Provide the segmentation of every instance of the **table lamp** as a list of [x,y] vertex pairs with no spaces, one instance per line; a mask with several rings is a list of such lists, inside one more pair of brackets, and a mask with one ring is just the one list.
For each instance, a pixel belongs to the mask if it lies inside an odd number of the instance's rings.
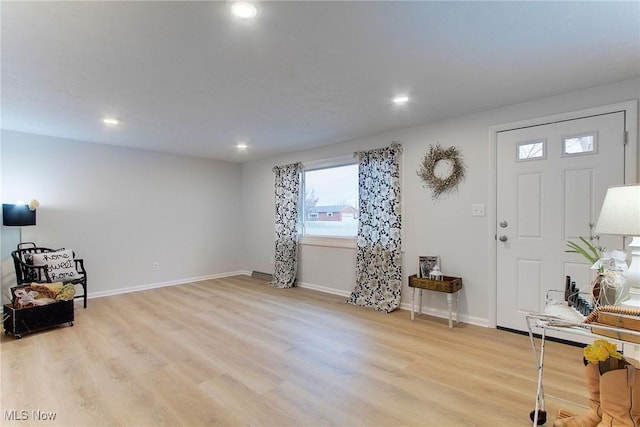
[[634,238],[628,246],[631,252],[631,262],[625,275],[626,283],[629,287],[629,299],[623,302],[622,305],[640,308],[640,184],[617,186],[608,188],[595,231],[599,234],[618,235],[632,237]]

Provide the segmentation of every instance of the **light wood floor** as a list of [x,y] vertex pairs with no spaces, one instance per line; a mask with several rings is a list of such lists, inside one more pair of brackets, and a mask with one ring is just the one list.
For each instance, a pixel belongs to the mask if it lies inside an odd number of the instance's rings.
[[[344,304],[344,298],[299,288],[279,290],[246,275],[89,300],[86,311],[76,306],[76,324],[29,335],[17,340],[10,336],[1,336],[1,425],[126,426],[473,426],[530,426],[528,415],[534,404],[537,375],[528,336],[461,324],[450,331],[445,320],[422,316],[411,322],[409,312],[401,310],[387,315],[363,308]],[[549,342],[545,367],[546,406],[551,421],[558,408],[577,409],[555,397],[586,405],[580,348]],[[34,421],[34,410],[57,415],[54,421]],[[28,421],[10,421],[7,410],[27,415]]]

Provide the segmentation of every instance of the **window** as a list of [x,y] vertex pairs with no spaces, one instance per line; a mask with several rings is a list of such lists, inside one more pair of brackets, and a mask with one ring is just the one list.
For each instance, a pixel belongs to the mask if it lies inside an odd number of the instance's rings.
[[563,154],[568,155],[583,154],[594,153],[596,150],[596,137],[595,133],[590,133],[592,134],[587,134],[567,137],[563,138]]
[[541,140],[522,142],[517,144],[517,161],[531,160],[542,159],[546,158],[545,147],[546,140],[543,139]]
[[333,165],[314,169],[309,168],[303,171],[303,188],[304,202],[301,208],[301,214],[303,230],[303,243],[311,243],[313,237],[336,238],[356,238],[358,225],[357,215],[358,209],[358,164],[342,164],[337,165]]

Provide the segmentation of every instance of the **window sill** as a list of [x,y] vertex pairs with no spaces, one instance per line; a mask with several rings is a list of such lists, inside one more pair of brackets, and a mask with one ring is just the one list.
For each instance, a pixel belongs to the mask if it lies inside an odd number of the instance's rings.
[[356,238],[352,237],[338,237],[316,236],[304,236],[300,241],[300,245],[319,246],[355,249],[356,247]]

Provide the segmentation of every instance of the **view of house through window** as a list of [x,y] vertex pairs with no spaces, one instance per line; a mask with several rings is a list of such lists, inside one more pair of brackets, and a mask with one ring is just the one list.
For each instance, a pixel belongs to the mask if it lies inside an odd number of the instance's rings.
[[359,211],[358,206],[358,164],[352,164],[304,171],[303,187],[304,195],[304,205],[301,210],[303,218],[304,235],[311,236],[355,237],[357,233]]

